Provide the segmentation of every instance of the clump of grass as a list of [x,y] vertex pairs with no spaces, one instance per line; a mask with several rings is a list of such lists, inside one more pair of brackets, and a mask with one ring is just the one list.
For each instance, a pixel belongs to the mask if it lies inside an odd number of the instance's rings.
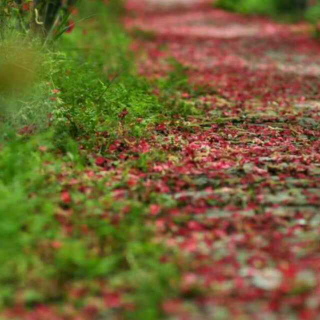
[[169,62],[171,68],[166,77],[155,80],[155,84],[158,88],[160,93],[160,100],[162,104],[167,106],[164,111],[164,115],[171,117],[178,114],[180,118],[183,117],[193,116],[201,114],[204,110],[196,106],[193,100],[200,96],[207,94],[217,94],[216,90],[211,87],[207,87],[190,83],[188,74],[189,68],[178,61],[170,57]]

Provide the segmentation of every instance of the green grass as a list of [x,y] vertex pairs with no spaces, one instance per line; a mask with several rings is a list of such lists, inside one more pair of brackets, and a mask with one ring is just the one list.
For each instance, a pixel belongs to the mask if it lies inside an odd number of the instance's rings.
[[216,2],[215,1],[214,6],[227,10],[238,12],[243,14],[252,15],[259,15],[270,16],[277,19],[284,21],[295,21],[302,18],[306,9],[306,2],[299,1],[285,0],[272,0],[268,1],[252,0],[220,0]]
[[[126,319],[158,319],[162,318],[161,301],[175,296],[179,276],[173,263],[174,253],[161,244],[151,241],[154,231],[147,219],[150,201],[131,199],[127,191],[121,201],[114,200],[114,190],[127,187],[128,171],[137,168],[143,170],[151,159],[162,159],[164,155],[152,153],[140,156],[137,160],[129,161],[118,168],[122,173],[121,179],[114,179],[113,174],[100,175],[100,170],[94,163],[94,156],[104,156],[118,166],[117,157],[108,152],[108,146],[115,141],[127,137],[145,137],[149,132],[148,128],[170,114],[162,105],[160,99],[151,94],[152,86],[144,79],[137,76],[128,48],[130,40],[119,25],[116,17],[123,12],[118,2],[110,2],[109,7],[100,2],[91,1],[80,4],[74,32],[64,36],[53,44],[44,46],[36,42],[26,42],[22,49],[34,50],[40,58],[32,73],[36,74],[34,82],[22,90],[15,85],[1,94],[0,133],[0,235],[1,239],[0,258],[0,309],[7,309],[18,303],[30,310],[39,304],[51,305],[62,312],[71,305],[80,311],[87,306],[90,299],[102,299],[98,284],[102,282],[110,289],[121,293],[128,305],[132,303],[135,307],[125,309],[124,314]],[[75,302],[68,292],[79,287],[86,287],[86,294]],[[19,36],[10,34],[2,38],[0,45],[8,48]],[[100,308],[99,315],[112,319],[111,310]],[[169,261],[164,263],[159,262],[164,253]],[[67,192],[71,201],[60,198]],[[87,174],[88,170],[93,173],[90,179]]]
[[292,23],[303,20],[308,22],[314,26],[313,31],[315,39],[320,37],[319,23],[320,19],[320,2],[316,1],[311,5],[306,2],[308,1],[276,0],[265,1],[255,0],[218,0],[213,3],[213,6],[219,8],[226,10],[240,13],[246,15],[253,15],[268,16],[278,21],[288,23]]

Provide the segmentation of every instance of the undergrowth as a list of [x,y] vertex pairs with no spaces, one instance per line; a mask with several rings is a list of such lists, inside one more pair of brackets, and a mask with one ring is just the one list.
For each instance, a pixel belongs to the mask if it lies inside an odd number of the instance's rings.
[[272,0],[268,1],[252,0],[220,0],[215,2],[214,1],[214,6],[224,9],[250,15],[261,15],[270,16],[277,19],[290,22],[306,18],[308,19],[310,14],[308,13],[310,9],[309,4],[307,0]]
[[[99,309],[97,316],[111,318],[116,317],[118,308],[123,308],[127,319],[158,319],[162,316],[161,300],[175,295],[175,281],[178,277],[175,267],[170,262],[171,253],[161,244],[149,242],[154,229],[145,222],[150,204],[127,196],[120,201],[115,200],[114,194],[126,180],[131,167],[123,168],[120,181],[112,182],[108,174],[100,174],[99,159],[113,159],[109,147],[115,142],[127,137],[144,138],[151,127],[170,113],[162,107],[160,99],[151,93],[152,89],[149,83],[136,75],[128,49],[129,39],[118,24],[117,18],[122,12],[121,3],[116,1],[105,4],[99,1],[81,2],[74,18],[76,27],[72,33],[65,35],[49,46],[36,41],[24,41],[19,33],[2,38],[1,47],[6,49],[14,47],[27,59],[22,65],[20,56],[1,55],[3,67],[0,72],[0,199],[0,235],[1,239],[0,258],[0,316],[6,319],[8,310],[17,305],[27,314],[43,304],[63,313],[70,308],[79,313],[90,305],[90,299],[103,300],[113,292],[121,293],[121,300],[112,308],[107,304]],[[10,71],[25,72],[25,80],[18,83],[16,79],[10,84]],[[85,292],[80,298],[73,301],[72,294],[81,287]],[[168,262],[160,262],[165,251]]]

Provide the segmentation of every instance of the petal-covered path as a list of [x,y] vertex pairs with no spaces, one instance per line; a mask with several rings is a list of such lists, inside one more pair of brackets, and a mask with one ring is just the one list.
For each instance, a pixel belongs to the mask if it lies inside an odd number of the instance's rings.
[[162,194],[168,205],[152,204],[150,209],[160,240],[182,252],[180,266],[182,277],[180,298],[166,301],[163,307],[169,319],[320,319],[320,72],[320,44],[311,38],[303,24],[291,26],[278,24],[263,18],[240,16],[215,9],[206,1],[139,1],[129,1],[127,7],[134,13],[125,22],[128,29],[139,35],[131,47],[138,53],[140,73],[152,79],[164,77],[171,68],[168,58],[173,58],[183,66],[191,85],[202,87],[201,93],[180,89],[172,94],[173,107],[181,106],[190,112],[173,123],[164,123],[156,128],[152,141],[148,141],[149,147],[166,152],[166,161],[152,165],[144,176],[146,194]]

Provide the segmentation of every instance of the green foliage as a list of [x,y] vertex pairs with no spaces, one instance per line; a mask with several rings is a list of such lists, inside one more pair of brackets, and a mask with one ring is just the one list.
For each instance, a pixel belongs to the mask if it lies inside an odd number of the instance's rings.
[[[317,4],[308,8],[305,13],[305,19],[311,23],[315,25],[320,21],[320,3]],[[319,32],[318,28],[316,28],[316,32],[320,33]]]
[[[127,319],[159,319],[162,314],[160,308],[162,300],[175,295],[175,284],[178,280],[176,269],[172,264],[158,262],[163,255],[170,257],[171,253],[162,245],[150,242],[154,231],[144,222],[149,205],[140,200],[125,198],[120,201],[113,200],[113,192],[117,187],[116,183],[106,188],[110,182],[109,177],[89,180],[81,176],[84,164],[87,170],[96,170],[92,163],[92,153],[103,153],[110,143],[122,135],[141,137],[148,134],[148,126],[155,123],[167,113],[156,96],[152,95],[150,84],[136,75],[128,49],[129,39],[115,20],[122,12],[120,1],[111,1],[107,6],[100,1],[85,1],[79,8],[79,24],[72,34],[62,37],[53,44],[24,40],[24,32],[18,31],[10,19],[13,32],[7,30],[0,42],[0,48],[11,48],[13,43],[21,52],[23,58],[12,59],[14,65],[23,60],[26,52],[32,52],[37,58],[31,73],[35,75],[34,80],[19,84],[15,82],[9,83],[8,73],[3,72],[3,89],[0,93],[0,260],[0,309],[14,304],[17,291],[21,297],[20,302],[30,308],[39,303],[53,304],[67,301],[65,286],[76,286],[86,281],[106,281],[109,286],[128,288],[128,298],[136,305],[135,309],[127,312]],[[140,155],[137,161],[128,162],[128,167],[123,169],[124,179],[131,166],[145,168],[150,158],[163,159],[157,154]],[[72,186],[67,179],[82,179],[92,191],[90,197]],[[66,188],[71,200],[65,202],[59,197]],[[0,62],[4,67],[9,64],[6,54]],[[65,230],[69,224],[73,226],[69,235]],[[121,213],[126,205],[129,209],[125,216]],[[172,77],[168,83],[180,82]],[[83,225],[89,230],[83,233]],[[7,67],[0,69],[0,74]],[[60,220],[67,219],[66,224]],[[108,211],[108,217],[103,216]]]
[[320,20],[320,2],[316,1],[311,3],[306,0],[273,0],[269,1],[251,0],[219,0],[214,2],[214,6],[223,9],[250,15],[263,15],[268,16],[285,21],[290,22],[303,19],[309,22],[315,26],[314,31],[315,36],[319,38],[320,34],[318,23]]
[[[0,155],[0,239],[1,243],[0,258],[0,280],[2,289],[0,293],[0,306],[5,302],[10,300],[10,292],[14,292],[15,288],[20,287],[23,283],[29,269],[37,265],[38,272],[43,272],[42,267],[34,253],[34,249],[37,245],[38,241],[42,241],[48,237],[54,232],[56,223],[53,218],[53,209],[52,204],[47,198],[48,194],[52,193],[58,186],[52,185],[46,185],[46,175],[41,173],[42,162],[49,158],[45,155],[44,156],[37,150],[40,146],[44,147],[45,140],[36,137],[28,141],[16,137],[13,134],[6,137],[11,141],[1,148]],[[50,230],[45,229],[50,224]]]
[[218,0],[214,5],[220,8],[233,11],[238,12],[245,14],[250,14],[267,15],[280,18],[297,18],[302,16],[304,11],[307,7],[307,1],[303,0],[272,0],[268,1],[252,0]]
[[[179,114],[180,117],[187,117],[191,115],[197,115],[203,111],[189,98],[196,98],[204,94],[208,94],[209,92],[215,94],[216,92],[211,88],[206,88],[196,85],[189,83],[188,76],[188,67],[182,64],[178,61],[172,58],[168,60],[171,66],[171,70],[165,78],[157,79],[156,84],[158,86],[160,93],[160,101],[169,107],[165,110],[165,114],[170,116]],[[187,95],[188,99],[183,98],[184,95]]]
[[59,77],[61,70],[54,76],[56,87],[59,91],[58,96],[60,107],[53,112],[55,126],[57,134],[67,134],[73,138],[93,136],[99,132],[107,131],[111,134],[117,127],[121,118],[121,113],[125,110],[127,114],[123,122],[131,133],[140,132],[133,129],[137,127],[136,118],[143,118],[139,125],[141,129],[156,118],[159,112],[160,106],[156,98],[150,94],[150,88],[146,81],[135,76],[125,73],[120,70],[119,74],[110,79],[101,76],[99,71],[95,70],[91,63],[79,60],[68,63],[63,63],[64,70],[61,72],[65,73],[69,70],[68,74],[63,80]]

